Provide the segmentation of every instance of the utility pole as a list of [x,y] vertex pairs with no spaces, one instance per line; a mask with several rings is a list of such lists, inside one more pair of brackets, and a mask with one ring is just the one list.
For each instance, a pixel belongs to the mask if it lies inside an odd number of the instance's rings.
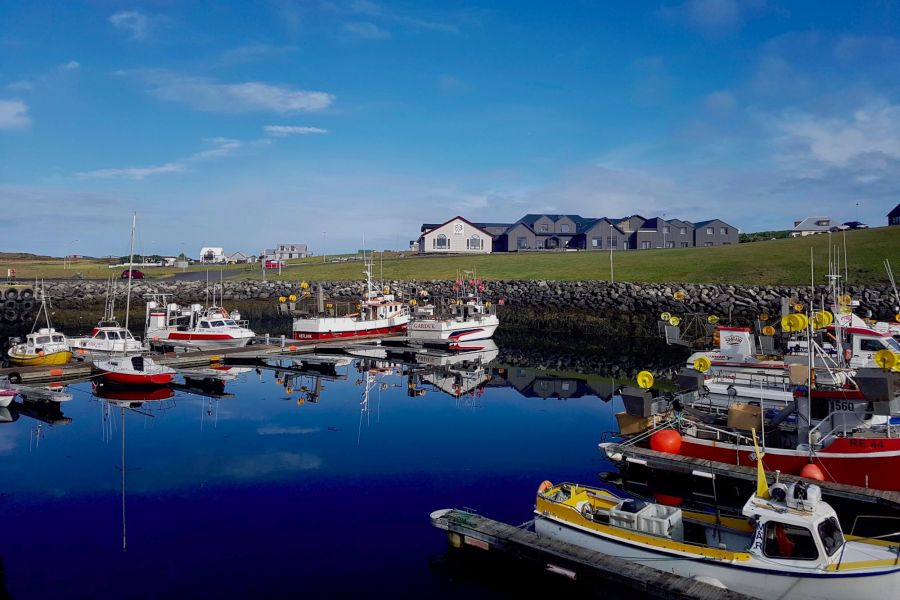
[[614,284],[614,268],[613,249],[611,243],[610,245],[610,282]]
[[322,248],[323,264],[326,264],[326,231],[322,232],[323,239]]

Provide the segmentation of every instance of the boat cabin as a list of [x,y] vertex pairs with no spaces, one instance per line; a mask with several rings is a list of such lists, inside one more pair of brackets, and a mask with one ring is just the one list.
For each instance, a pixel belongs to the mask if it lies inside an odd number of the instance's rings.
[[52,328],[42,328],[35,332],[31,333],[26,336],[25,349],[24,353],[31,354],[38,354],[39,352],[50,353],[68,349],[68,345],[66,337]]
[[92,336],[94,340],[114,341],[123,340],[133,340],[135,339],[129,331],[120,327],[102,327],[94,328],[94,335]]

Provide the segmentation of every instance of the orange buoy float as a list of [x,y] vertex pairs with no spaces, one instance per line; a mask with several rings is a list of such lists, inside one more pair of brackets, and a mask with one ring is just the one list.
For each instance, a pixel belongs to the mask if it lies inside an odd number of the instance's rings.
[[539,494],[541,494],[553,487],[553,483],[548,480],[544,480],[539,486],[538,491]]
[[680,433],[672,429],[664,429],[653,434],[651,438],[651,448],[656,451],[674,454],[678,454],[682,445],[682,437]]
[[800,474],[801,478],[802,477],[819,481],[825,481],[825,475],[820,467],[813,463],[808,463],[801,469]]
[[65,375],[63,369],[56,368],[58,369],[52,369],[49,371],[49,375],[53,377]]

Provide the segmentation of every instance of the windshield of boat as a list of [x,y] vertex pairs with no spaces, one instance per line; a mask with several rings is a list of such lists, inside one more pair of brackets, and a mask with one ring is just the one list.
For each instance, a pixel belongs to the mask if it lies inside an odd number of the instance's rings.
[[35,343],[38,344],[45,344],[50,342],[51,340],[50,336],[41,336],[36,338]]
[[223,321],[214,321],[212,324],[213,327],[221,327],[225,325]]
[[235,326],[237,325],[235,321],[233,320],[226,320],[225,323],[226,325],[231,326]]
[[108,339],[112,340],[116,340],[120,339],[119,333],[114,331],[109,331],[107,334]]
[[844,544],[844,538],[836,518],[832,516],[822,521],[818,526],[818,531],[827,554],[831,557]]
[[769,521],[766,525],[764,551],[765,556],[772,558],[803,560],[814,560],[820,558],[811,531],[807,528],[774,521]]
[[123,333],[125,338],[130,340],[134,339],[130,331],[127,331]]
[[60,343],[64,342],[64,337],[61,335],[55,335],[51,337],[53,337],[53,341],[56,342]]
[[889,337],[884,339],[885,343],[887,347],[888,347],[895,352],[900,352],[900,342],[893,338]]

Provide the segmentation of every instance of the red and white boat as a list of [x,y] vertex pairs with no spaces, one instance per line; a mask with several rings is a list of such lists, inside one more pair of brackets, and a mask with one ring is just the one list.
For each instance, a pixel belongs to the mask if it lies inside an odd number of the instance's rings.
[[104,382],[123,385],[136,386],[157,386],[170,384],[177,371],[169,367],[160,365],[148,357],[137,355],[135,356],[113,357],[102,360],[94,361],[94,367],[100,374]]
[[396,299],[387,287],[380,290],[374,287],[371,274],[371,264],[367,264],[365,269],[367,290],[362,301],[358,306],[358,312],[344,316],[329,315],[325,310],[324,301],[320,290],[318,301],[318,313],[314,316],[295,317],[293,321],[293,338],[297,340],[310,341],[387,335],[406,332],[410,320],[409,307]]
[[247,327],[247,321],[241,321],[239,311],[229,311],[222,307],[214,306],[205,308],[199,304],[193,304],[187,307],[181,307],[177,304],[167,302],[167,295],[152,295],[146,306],[146,338],[155,344],[207,350],[244,347],[256,337],[256,333]]
[[476,279],[473,272],[472,277],[467,280],[458,278],[453,286],[457,297],[450,300],[449,315],[434,316],[434,306],[428,305],[419,310],[409,326],[408,334],[410,339],[426,341],[442,341],[454,344],[476,340],[483,340],[491,338],[499,325],[499,320],[491,304],[483,301],[480,294],[486,289],[483,281]]

